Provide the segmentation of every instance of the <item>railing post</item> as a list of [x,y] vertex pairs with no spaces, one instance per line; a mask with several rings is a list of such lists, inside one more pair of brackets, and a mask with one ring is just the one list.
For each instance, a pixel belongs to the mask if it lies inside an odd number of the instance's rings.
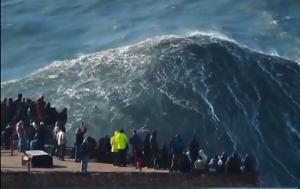
[[14,143],[12,139],[10,148],[11,152],[11,156],[13,156],[13,151]]

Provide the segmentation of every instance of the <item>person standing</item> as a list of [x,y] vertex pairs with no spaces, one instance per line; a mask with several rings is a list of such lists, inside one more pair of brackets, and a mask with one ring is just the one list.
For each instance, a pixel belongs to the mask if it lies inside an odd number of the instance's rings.
[[56,121],[55,126],[53,130],[53,146],[54,144],[52,155],[58,156],[58,148],[57,135],[60,129],[59,130],[60,126],[59,128],[59,123],[60,122]]
[[11,124],[9,122],[8,125],[5,127],[4,132],[4,145],[6,150],[9,150],[11,148],[12,142],[12,136],[14,131],[12,130],[14,130]]
[[83,141],[83,144],[82,142],[80,150],[81,162],[81,172],[86,173],[87,173],[88,164],[90,152],[90,145],[87,138],[86,137]]
[[63,128],[65,127],[61,128],[57,135],[57,139],[59,152],[59,159],[63,161],[64,161],[64,157],[66,142],[67,142],[66,139],[65,132],[65,128]]
[[158,149],[158,145],[156,135],[156,131],[153,131],[151,135],[149,140],[150,146],[150,150],[151,166],[154,167],[155,167],[154,164],[155,161],[157,161]]
[[173,146],[171,147],[173,150],[172,161],[171,165],[170,172],[175,171],[177,171],[179,169],[180,159],[182,158],[184,147],[184,142],[183,140],[179,134],[176,134],[173,142],[172,143]]
[[116,140],[118,145],[119,157],[120,157],[119,162],[119,166],[127,167],[126,166],[126,153],[128,146],[128,138],[123,129],[121,129],[119,134],[117,135]]
[[44,124],[43,122],[40,122],[40,124],[36,124],[34,121],[32,124],[36,131],[32,140],[30,143],[30,150],[44,150],[45,139],[46,137],[46,133],[45,129]]
[[150,133],[147,133],[145,139],[143,143],[143,150],[144,162],[143,164],[147,167],[151,167],[151,163],[150,148]]
[[85,126],[82,131],[81,127],[76,129],[76,133],[75,137],[76,135],[75,146],[75,162],[80,162],[81,160],[80,153],[80,149],[84,139],[84,134],[86,133],[87,129]]
[[157,161],[155,161],[154,166],[154,168],[158,168],[158,169],[162,168],[163,169],[167,169],[169,167],[168,160],[169,156],[167,146],[166,144],[162,144],[161,148],[159,150]]
[[45,126],[43,122],[40,122],[40,124],[36,125],[37,129],[36,129],[37,131],[35,135],[34,139],[36,139],[36,146],[37,150],[44,150],[44,147],[46,135],[46,130]]
[[252,160],[248,154],[245,154],[244,158],[242,160],[242,172],[245,173],[254,173],[255,171],[255,164],[253,160]]
[[132,149],[133,163],[136,168],[137,169],[140,165],[141,167],[140,162],[141,164],[141,159],[142,151],[141,153],[142,147],[142,141],[139,135],[138,135],[136,130],[134,130],[133,134],[130,139],[130,144],[132,145]]
[[20,121],[17,123],[16,130],[18,137],[18,151],[21,152],[25,152],[25,151],[27,148],[26,142],[27,142],[24,126],[23,121]]
[[197,140],[196,135],[194,135],[192,141],[190,143],[189,148],[191,163],[191,165],[194,165],[194,163],[196,160],[198,156],[199,148],[199,144]]
[[242,161],[240,155],[239,156],[238,152],[233,152],[231,156],[229,156],[225,164],[225,173],[228,174],[240,174],[241,172]]
[[194,171],[201,173],[206,173],[208,170],[207,159],[208,161],[207,156],[204,150],[202,148],[200,151],[199,149],[198,155],[199,153],[198,158],[194,163]]
[[119,133],[117,129],[114,133],[114,134],[110,139],[111,148],[112,162],[114,166],[118,165],[118,148],[117,137]]
[[29,125],[25,130],[27,141],[26,140],[27,149],[30,149],[30,144],[33,139],[36,132],[36,130],[32,124],[31,120]]

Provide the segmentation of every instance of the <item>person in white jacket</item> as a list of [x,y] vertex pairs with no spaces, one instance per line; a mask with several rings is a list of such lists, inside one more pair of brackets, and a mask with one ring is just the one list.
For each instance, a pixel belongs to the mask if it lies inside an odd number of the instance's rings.
[[199,152],[199,154],[198,159],[195,161],[194,165],[195,171],[202,173],[205,173],[207,170],[207,156],[204,151],[204,150],[201,149]]
[[67,141],[66,142],[65,128],[61,128],[59,132],[57,134],[57,139],[58,149],[59,159],[63,161],[64,161],[65,148]]
[[53,143],[54,147],[52,153],[52,155],[58,156],[58,148],[57,135],[60,130],[59,127],[59,123],[60,122],[56,121],[55,126],[53,130]]

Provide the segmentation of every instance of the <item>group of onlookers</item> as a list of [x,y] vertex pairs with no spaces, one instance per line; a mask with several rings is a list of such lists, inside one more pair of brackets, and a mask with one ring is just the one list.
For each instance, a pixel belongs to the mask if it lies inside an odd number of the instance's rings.
[[65,107],[61,112],[57,112],[56,108],[52,107],[50,103],[46,103],[43,96],[34,101],[29,98],[26,99],[22,97],[22,94],[18,94],[18,98],[14,100],[11,98],[4,98],[1,102],[1,146],[7,149],[14,148],[15,142],[17,140],[17,146],[19,151],[23,152],[26,150],[45,150],[45,143],[52,143],[51,131],[55,124],[63,128],[67,120],[67,110]]
[[[81,162],[81,170],[87,173],[87,166],[90,157],[95,157],[101,162],[111,163],[116,166],[125,166],[129,163],[133,163],[136,168],[145,166],[156,169],[168,169],[172,172],[180,171],[180,172],[223,173],[228,173],[255,172],[255,164],[252,158],[247,154],[242,158],[236,151],[229,156],[224,152],[219,156],[208,158],[203,149],[201,149],[198,141],[196,135],[191,140],[188,147],[186,147],[182,137],[177,133],[172,139],[168,147],[166,144],[159,145],[157,138],[157,132],[147,133],[143,139],[135,129],[129,139],[123,129],[116,130],[111,137],[107,136],[100,138],[98,144],[92,137],[83,137],[88,128],[82,126],[76,129],[75,136],[75,162]],[[59,114],[50,104],[45,102],[43,96],[34,101],[28,98],[26,99],[22,98],[22,94],[19,94],[16,100],[4,98],[1,104],[1,145],[6,149],[10,149],[13,145],[13,141],[17,141],[18,151],[23,152],[26,150],[45,150],[45,142],[52,143],[54,147],[51,154],[58,156],[59,160],[64,160],[66,146],[67,142],[65,125],[67,120],[67,109],[65,108]],[[132,148],[129,154],[129,148]]]
[[1,130],[3,130],[8,124],[15,125],[21,120],[23,121],[24,127],[28,127],[32,122],[40,123],[41,122],[48,126],[49,125],[54,126],[55,122],[59,121],[61,124],[65,125],[67,118],[67,108],[65,108],[60,112],[57,111],[56,108],[52,107],[50,103],[46,103],[43,96],[39,98],[35,101],[29,98],[23,98],[23,94],[18,94],[17,99],[9,98],[10,99],[4,98],[1,102]]
[[[114,133],[110,138],[106,136],[100,139],[98,145],[96,144],[95,140],[90,137],[86,138],[88,148],[86,148],[87,152],[83,153],[82,147],[84,143],[84,133],[86,132],[86,128],[79,128],[76,130],[75,153],[75,160],[76,162],[80,161],[86,165],[90,156],[95,158],[100,162],[111,163],[115,166],[119,166],[123,167],[129,164],[131,164],[137,168],[145,167],[157,169],[169,169],[170,172],[188,172],[211,173],[216,173],[237,174],[242,173],[255,172],[255,163],[246,153],[244,157],[242,157],[237,152],[233,152],[229,157],[224,151],[221,155],[209,158],[203,149],[201,149],[196,137],[194,136],[187,147],[186,147],[182,137],[178,134],[173,137],[168,148],[166,144],[159,145],[156,136],[157,132],[156,131],[146,134],[144,141],[135,129],[129,139],[123,129],[117,130]],[[84,172],[88,171],[85,166]],[[91,147],[90,143],[93,143],[93,147]],[[84,156],[86,159],[82,160]]]

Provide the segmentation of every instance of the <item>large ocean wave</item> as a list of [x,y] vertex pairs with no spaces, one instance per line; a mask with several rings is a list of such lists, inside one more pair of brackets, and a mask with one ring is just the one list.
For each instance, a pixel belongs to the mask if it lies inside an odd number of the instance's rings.
[[123,128],[129,133],[134,127],[143,131],[157,129],[159,141],[168,143],[173,135],[180,132],[184,137],[187,144],[193,133],[197,134],[202,146],[210,155],[227,151],[237,150],[243,153],[247,152],[256,158],[261,175],[263,185],[278,185],[289,186],[299,184],[300,174],[300,66],[295,62],[276,56],[250,50],[234,41],[212,35],[197,34],[189,36],[163,36],[151,38],[133,45],[83,56],[77,59],[54,62],[50,65],[31,74],[23,79],[1,83],[1,98],[14,96],[20,92],[26,97],[37,97],[42,95],[55,106],[68,108],[68,142],[71,146],[74,136],[74,130],[83,121],[88,123],[88,135],[98,138],[106,134],[111,135],[114,129]]

